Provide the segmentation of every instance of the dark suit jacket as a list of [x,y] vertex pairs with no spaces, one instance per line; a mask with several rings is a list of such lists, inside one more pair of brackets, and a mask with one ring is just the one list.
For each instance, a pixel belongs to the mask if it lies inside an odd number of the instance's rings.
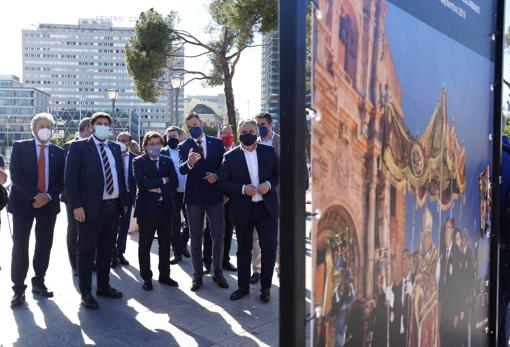
[[[251,180],[244,153],[240,146],[238,146],[225,154],[220,174],[220,180],[223,190],[229,197],[231,218],[234,224],[240,224],[250,218],[250,212],[252,205],[250,196],[242,194],[242,186],[251,184]],[[274,219],[278,219],[279,211],[278,200],[276,190],[278,183],[279,172],[277,155],[272,147],[264,145],[257,145],[256,149],[257,153],[258,163],[259,179],[260,183],[267,181],[271,184],[271,190],[263,196],[263,200],[269,213]]]
[[[65,177],[65,189],[71,204],[72,209],[83,207],[85,211],[85,216],[86,220],[92,220],[96,219],[101,208],[101,203],[103,196],[105,180],[103,175],[102,162],[92,136],[88,138],[72,142],[69,151],[66,162]],[[130,204],[129,203],[125,184],[123,164],[121,156],[120,146],[112,141],[108,141],[108,146],[112,153],[116,162],[109,165],[115,165],[119,190],[120,207],[119,214],[122,214],[122,209]]]
[[[159,197],[163,197],[163,205],[172,217],[175,211],[175,193],[178,186],[178,180],[172,160],[168,156],[160,155],[159,160],[159,170],[148,155],[145,154],[134,159],[133,162],[134,174],[138,190],[136,201],[134,216],[138,218],[151,218],[156,217]],[[160,187],[161,193],[150,192],[147,190]],[[163,182],[163,177],[168,177],[170,181],[165,184]]]
[[[38,174],[38,166],[35,139],[14,142],[13,145],[9,169],[11,177],[12,185],[8,207],[8,211],[12,213],[33,213],[35,209],[32,207],[33,199],[39,192],[37,188]],[[64,170],[65,164],[64,153],[61,147],[50,144],[48,149],[49,163],[48,193],[52,199],[44,208],[48,208],[51,213],[59,214],[60,210],[60,203],[59,198],[64,186]]]
[[128,152],[129,160],[128,159],[129,164],[127,174],[128,172],[128,185],[129,191],[128,198],[129,196],[130,205],[132,206],[135,204],[137,187],[136,182],[134,175],[133,165],[133,161],[136,156],[133,152]]
[[[64,152],[65,159],[67,159],[67,157],[71,143],[75,141],[79,140],[79,137],[75,137],[75,138],[65,143],[62,148],[63,148]],[[62,192],[61,197],[61,201],[67,204],[68,203],[68,199],[65,190],[65,186],[64,189]]]
[[180,173],[187,176],[184,201],[186,204],[197,205],[209,205],[223,203],[223,194],[219,182],[211,184],[204,178],[206,172],[211,172],[219,175],[224,152],[224,147],[222,141],[217,138],[206,136],[207,148],[207,158],[204,160],[203,158],[190,170],[187,164],[188,156],[190,149],[193,148],[195,152],[198,152],[198,147],[193,139],[190,138],[179,144],[179,148]]

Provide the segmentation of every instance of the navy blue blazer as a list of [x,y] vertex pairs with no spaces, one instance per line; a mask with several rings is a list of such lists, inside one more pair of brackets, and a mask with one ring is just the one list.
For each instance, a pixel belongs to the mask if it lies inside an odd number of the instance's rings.
[[[128,162],[128,185],[129,191],[128,195],[131,207],[132,206],[134,206],[136,198],[136,194],[137,188],[136,181],[134,176],[133,165],[133,161],[136,156],[133,152],[128,152],[129,159]],[[125,172],[124,170],[123,173]]]
[[[36,209],[32,207],[33,199],[39,192],[37,187],[38,177],[38,166],[35,139],[30,140],[16,141],[13,145],[9,167],[12,184],[8,206],[8,212],[13,213],[33,213]],[[64,173],[65,161],[63,149],[50,143],[48,149],[49,163],[48,193],[52,199],[44,208],[48,208],[49,213],[59,214],[60,210],[60,202],[59,198],[64,186]]]
[[211,172],[219,175],[225,149],[221,140],[215,137],[205,136],[207,144],[207,158],[199,160],[190,171],[187,163],[189,152],[192,147],[195,152],[199,152],[198,147],[193,139],[189,138],[178,145],[180,166],[179,169],[180,173],[187,176],[184,198],[185,204],[198,205],[211,205],[223,202],[223,193],[220,185],[218,181],[212,184],[203,178],[206,172]]
[[[175,193],[178,186],[178,180],[172,160],[168,157],[163,155],[159,155],[159,169],[150,157],[146,154],[136,157],[133,161],[133,170],[138,190],[135,207],[134,216],[137,218],[153,218],[157,215],[159,199],[162,196],[164,208],[168,211],[169,216],[173,217],[175,213]],[[162,193],[149,192],[148,189],[160,188]],[[169,180],[165,185],[162,178],[168,177]]]
[[[230,212],[232,221],[236,226],[250,219],[251,203],[252,197],[242,194],[242,186],[251,184],[251,180],[245,156],[241,146],[237,146],[225,154],[220,174],[220,182],[223,190],[230,200]],[[265,205],[269,213],[274,219],[278,219],[279,215],[279,210],[278,199],[276,189],[278,185],[279,171],[277,154],[272,147],[258,143],[256,149],[258,161],[259,183],[268,181],[271,186],[269,192],[262,196]]]
[[[103,173],[102,162],[92,136],[88,138],[75,141],[71,143],[67,157],[65,169],[65,187],[66,193],[70,201],[72,209],[83,207],[85,211],[85,216],[86,220],[93,220],[97,218],[100,210],[103,197],[105,183]],[[128,206],[129,202],[125,184],[123,162],[121,156],[120,146],[112,141],[108,141],[108,146],[112,153],[115,159],[115,166],[117,173],[117,179],[119,187],[119,214],[123,213],[122,209]]]
[[[66,160],[67,158],[67,157],[71,143],[77,140],[79,140],[79,137],[75,137],[75,138],[65,143],[62,148],[63,148],[65,157]],[[61,201],[67,204],[68,203],[68,199],[65,190],[65,185],[61,195]]]

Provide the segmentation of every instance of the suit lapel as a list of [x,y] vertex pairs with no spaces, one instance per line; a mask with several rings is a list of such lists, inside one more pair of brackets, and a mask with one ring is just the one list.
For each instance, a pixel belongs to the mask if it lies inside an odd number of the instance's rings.
[[256,149],[257,157],[258,167],[259,185],[262,180],[263,174],[263,159],[264,159],[261,152],[260,147],[261,146],[257,145]]
[[240,157],[241,167],[245,175],[245,178],[247,182],[250,182],[247,184],[251,184],[251,179],[249,171],[248,166],[244,152],[241,147],[241,144],[238,148],[238,152]]
[[[48,161],[49,159],[48,166],[48,186],[49,186],[51,182],[50,178],[52,174],[52,169],[54,166],[54,146],[51,144],[49,144],[48,149],[48,157],[49,155]],[[49,187],[46,188],[49,189]]]
[[95,159],[94,161],[96,165],[96,167],[101,176],[103,176],[103,169],[101,160],[102,160],[99,154],[92,136],[87,140],[88,144],[88,148],[91,153],[91,154]]
[[[32,157],[31,163],[32,162],[33,164],[32,169],[33,171],[32,172],[38,173],[38,165],[37,152],[38,150],[36,144],[35,139],[32,139],[29,146],[28,147],[30,148],[31,152],[30,156]],[[38,178],[38,176],[37,178],[38,174],[34,175],[35,179],[36,183]]]

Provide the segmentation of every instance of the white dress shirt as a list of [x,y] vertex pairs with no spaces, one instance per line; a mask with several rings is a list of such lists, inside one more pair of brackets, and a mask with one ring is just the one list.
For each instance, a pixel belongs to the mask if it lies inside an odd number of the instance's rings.
[[129,178],[128,180],[129,174],[129,151],[126,151],[128,152],[122,154],[122,157],[124,165],[124,171],[125,183],[127,192],[130,192],[129,185]]
[[272,131],[272,135],[269,139],[265,140],[263,140],[260,136],[258,140],[259,143],[271,146],[273,146],[274,131],[273,133]]
[[[246,150],[241,144],[241,149],[243,150],[247,165],[250,177],[251,183],[257,190],[260,184],[258,164],[258,159],[257,154],[256,147],[251,151]],[[258,192],[251,198],[252,202],[256,202],[263,201],[262,195]],[[244,193],[244,185],[242,188],[243,195]]]
[[171,149],[168,145],[167,148],[170,155],[170,157],[174,165],[175,170],[177,175],[179,184],[177,190],[177,192],[182,193],[184,193],[185,189],[186,181],[186,175],[182,175],[179,170],[179,151],[176,149]]
[[[119,198],[119,184],[118,180],[116,164],[114,156],[110,149],[108,145],[108,139],[103,142],[99,141],[95,136],[92,136],[94,142],[96,146],[97,151],[99,155],[99,159],[101,163],[102,171],[103,171],[104,183],[103,200],[106,200]],[[113,181],[113,192],[110,196],[107,191],[105,170],[100,147],[101,144],[103,144],[103,147],[107,155],[109,163]]]
[[[46,189],[45,193],[47,193],[49,186],[49,147],[50,143],[49,142],[44,145],[45,167],[45,185]],[[37,162],[39,162],[40,150],[41,143],[35,136],[36,152]],[[47,194],[50,198],[51,200],[51,195]]]

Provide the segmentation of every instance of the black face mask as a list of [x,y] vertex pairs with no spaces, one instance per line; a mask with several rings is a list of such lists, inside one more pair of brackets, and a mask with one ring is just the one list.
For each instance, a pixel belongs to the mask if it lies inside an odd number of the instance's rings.
[[179,143],[179,139],[175,138],[169,138],[167,142],[168,146],[172,149],[176,149]]
[[249,134],[244,134],[239,136],[239,138],[242,144],[246,146],[250,146],[254,144],[256,141],[258,136],[251,134],[247,133]]

